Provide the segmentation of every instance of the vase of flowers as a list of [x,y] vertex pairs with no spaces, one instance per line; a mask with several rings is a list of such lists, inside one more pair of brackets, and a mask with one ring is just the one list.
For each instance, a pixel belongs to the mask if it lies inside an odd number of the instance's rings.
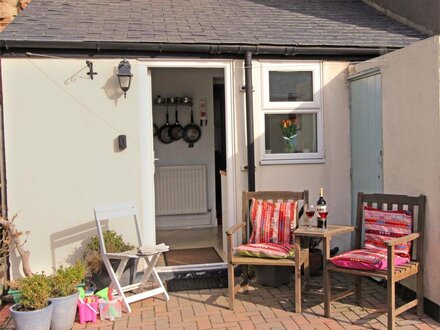
[[287,153],[291,153],[295,152],[296,146],[297,130],[297,126],[294,120],[289,119],[285,119],[283,120],[282,120],[280,125],[282,132],[283,136],[283,140],[284,152]]

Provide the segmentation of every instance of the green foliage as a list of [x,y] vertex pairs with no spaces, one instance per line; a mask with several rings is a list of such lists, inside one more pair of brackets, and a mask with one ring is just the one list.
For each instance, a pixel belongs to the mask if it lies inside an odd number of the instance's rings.
[[84,262],[77,261],[74,266],[66,267],[61,267],[55,271],[53,275],[49,277],[49,281],[51,286],[51,291],[50,296],[55,298],[56,297],[63,297],[68,296],[77,292],[76,286],[82,282],[86,274],[86,266]]
[[20,280],[18,286],[22,293],[20,302],[22,306],[23,310],[30,311],[45,308],[47,305],[51,290],[49,279],[44,273],[39,274],[35,274],[30,277],[26,277]]
[[[114,230],[107,230],[103,232],[104,240],[107,252],[110,253],[115,253],[122,252],[133,249],[135,247],[132,245],[124,242],[122,236],[117,234]],[[100,251],[99,242],[98,236],[96,235],[91,238],[91,241],[87,245],[85,250],[86,254],[89,251]]]
[[[100,251],[99,240],[97,235],[94,235],[84,249],[84,258],[90,271],[93,273],[100,272],[102,265],[102,261]],[[103,232],[104,241],[105,243],[107,253],[115,253],[122,252],[134,249],[134,246],[124,241],[121,235],[112,230],[108,230]]]

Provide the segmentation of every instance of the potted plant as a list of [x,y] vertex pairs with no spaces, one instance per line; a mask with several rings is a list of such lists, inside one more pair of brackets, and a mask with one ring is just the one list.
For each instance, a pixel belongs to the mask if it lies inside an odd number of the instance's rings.
[[18,284],[18,288],[21,292],[20,302],[10,307],[11,316],[14,321],[17,330],[42,329],[48,329],[50,328],[53,305],[49,300],[51,289],[48,277],[43,273],[37,274],[19,280]]
[[55,271],[53,275],[49,277],[49,282],[51,287],[50,300],[52,302],[53,308],[51,323],[51,330],[67,330],[72,328],[74,323],[76,312],[77,301],[79,297],[79,292],[77,287],[84,279],[86,272],[86,265],[82,262],[76,262],[73,266],[67,267],[61,267]]
[[[84,250],[84,258],[88,269],[92,276],[92,281],[96,286],[98,290],[105,288],[110,284],[110,279],[102,261],[98,237],[96,236],[91,237],[90,241],[86,246]],[[134,249],[134,246],[125,242],[121,235],[112,230],[107,230],[103,232],[103,235],[107,253],[118,253]],[[130,275],[132,275],[134,271],[134,261],[130,260],[126,268],[130,270]],[[119,264],[120,260],[111,260],[112,267],[115,271]]]

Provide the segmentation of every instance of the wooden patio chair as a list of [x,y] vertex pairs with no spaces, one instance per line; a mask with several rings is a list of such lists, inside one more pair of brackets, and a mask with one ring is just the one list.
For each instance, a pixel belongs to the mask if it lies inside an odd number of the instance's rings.
[[[111,282],[108,290],[115,290],[117,295],[114,298],[121,297],[125,312],[131,313],[130,303],[145,299],[160,294],[167,300],[169,300],[168,294],[163,284],[156,271],[155,266],[162,252],[168,250],[168,247],[164,245],[150,246],[144,246],[137,218],[137,213],[136,208],[133,202],[129,202],[102,206],[95,206],[94,211],[102,259],[109,275]],[[138,245],[136,249],[119,253],[107,253],[101,225],[101,221],[107,221],[123,217],[133,217],[135,227],[138,241]],[[120,281],[127,264],[130,259],[134,259],[134,267],[135,271],[131,283],[133,283],[126,286],[121,286]],[[138,264],[142,258],[146,265],[143,276],[140,281],[135,282],[135,277]],[[121,260],[115,273],[110,261],[109,260]],[[149,281],[153,282],[156,287],[147,289],[145,284]],[[138,293],[128,296],[124,292],[138,290]],[[127,223],[127,226],[131,225]]]
[[[383,311],[388,312],[388,329],[394,329],[396,316],[417,305],[417,313],[420,317],[423,313],[423,238],[426,196],[422,195],[415,197],[404,195],[380,194],[366,194],[359,192],[357,199],[357,225],[355,239],[355,250],[326,260],[327,280],[324,284],[325,288],[325,299],[324,308],[326,317],[330,317],[331,307],[330,302],[354,294],[359,305],[361,301],[361,283],[363,276],[379,278],[387,281],[387,307]],[[396,308],[395,291],[395,283],[413,275],[416,276],[417,283],[416,288],[416,299]],[[354,288],[332,295],[331,291],[330,274],[336,272],[354,275]],[[347,264],[335,265],[342,262]],[[380,254],[374,254],[379,250]],[[410,248],[408,242],[412,243]]]
[[[248,247],[247,243],[259,243],[258,238],[259,233],[252,232],[252,226],[258,215],[254,214],[254,220],[250,213],[255,209],[254,202],[268,203],[273,212],[267,210],[263,204],[258,204],[264,209],[265,219],[271,222],[277,217],[279,228],[281,222],[280,218],[289,216],[293,220],[284,227],[289,227],[287,231],[283,231],[285,236],[278,240],[284,242],[293,240],[293,230],[298,226],[299,218],[299,209],[306,203],[308,203],[308,190],[300,192],[282,191],[275,191],[243,192],[242,217],[242,222],[226,230],[227,238],[228,285],[229,305],[229,309],[234,310],[234,302],[235,294],[242,286],[247,291],[248,272],[247,269],[249,265],[260,266],[284,266],[294,268],[295,276],[295,312],[301,313],[301,266],[304,266],[305,275],[308,280],[309,275],[308,266],[309,262],[308,255],[308,249],[301,249],[299,242],[295,242],[294,246],[295,252],[293,258],[285,258],[279,259],[264,257],[260,257],[244,256],[237,253],[236,249],[242,247]],[[234,272],[234,267],[241,264],[243,271],[243,279],[239,284],[235,285]],[[234,234],[241,228],[242,244],[238,247],[234,248]],[[293,202],[296,206],[294,210],[285,206]],[[277,224],[271,226],[277,230]],[[293,211],[294,217],[291,216]]]

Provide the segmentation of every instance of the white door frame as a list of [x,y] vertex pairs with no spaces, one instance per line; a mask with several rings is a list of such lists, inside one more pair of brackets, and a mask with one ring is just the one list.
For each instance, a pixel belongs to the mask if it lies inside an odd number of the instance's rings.
[[153,126],[152,115],[152,92],[151,73],[150,68],[219,68],[224,70],[225,96],[226,151],[227,161],[227,217],[223,219],[229,227],[235,224],[236,210],[236,189],[235,156],[236,152],[235,147],[236,144],[234,112],[232,96],[233,86],[233,65],[232,60],[223,60],[209,59],[205,60],[197,59],[150,59],[139,59],[139,68],[138,72],[139,86],[139,104],[140,108],[139,123],[139,128],[141,179],[141,200],[142,232],[145,242],[152,244],[156,244],[156,223],[150,219],[155,219],[154,184],[154,158],[153,145],[153,137],[151,130]]

